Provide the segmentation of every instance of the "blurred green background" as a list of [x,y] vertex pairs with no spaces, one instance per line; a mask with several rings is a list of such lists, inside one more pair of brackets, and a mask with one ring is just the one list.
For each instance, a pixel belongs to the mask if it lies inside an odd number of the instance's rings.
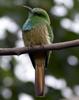
[[[46,70],[46,74],[45,81],[46,85],[45,89],[46,95],[44,98],[39,98],[35,97],[34,86],[34,70],[30,62],[28,55],[12,56],[1,56],[0,59],[0,100],[79,100],[79,47],[78,47],[56,51],[53,51],[52,55],[51,56],[47,71]],[[32,7],[39,7],[45,9],[49,14],[51,21],[51,26],[53,30],[54,34],[54,42],[60,42],[77,39],[79,38],[79,0],[0,0],[0,46],[1,48],[10,47],[23,47],[24,45],[22,39],[22,33],[21,31],[23,23],[24,23],[28,16],[28,11],[24,8],[20,7],[20,5],[27,5]]]

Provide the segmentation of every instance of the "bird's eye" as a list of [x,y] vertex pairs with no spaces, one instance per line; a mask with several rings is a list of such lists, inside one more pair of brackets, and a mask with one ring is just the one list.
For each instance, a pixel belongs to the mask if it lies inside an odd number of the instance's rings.
[[36,12],[35,11],[34,15],[41,16],[43,16],[43,14]]

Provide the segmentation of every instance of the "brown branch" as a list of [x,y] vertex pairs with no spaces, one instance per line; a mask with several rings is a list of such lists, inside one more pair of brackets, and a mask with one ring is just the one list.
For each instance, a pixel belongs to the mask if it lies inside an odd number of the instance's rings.
[[27,47],[15,48],[0,48],[0,56],[7,55],[18,55],[26,53],[39,51],[43,51],[46,50],[44,51],[53,50],[58,50],[72,47],[78,47],[79,45],[79,39],[70,41],[65,42],[55,43],[49,45],[39,46],[32,47],[28,48]]

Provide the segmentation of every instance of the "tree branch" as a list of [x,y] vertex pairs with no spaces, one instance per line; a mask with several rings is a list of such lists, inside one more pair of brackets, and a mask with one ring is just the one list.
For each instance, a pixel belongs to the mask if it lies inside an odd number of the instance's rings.
[[4,56],[9,55],[18,55],[26,53],[34,52],[38,51],[42,51],[55,50],[66,49],[64,48],[78,47],[79,45],[79,39],[70,41],[65,42],[55,43],[49,45],[39,46],[32,47],[28,48],[27,47],[15,48],[0,48],[0,56],[6,55]]

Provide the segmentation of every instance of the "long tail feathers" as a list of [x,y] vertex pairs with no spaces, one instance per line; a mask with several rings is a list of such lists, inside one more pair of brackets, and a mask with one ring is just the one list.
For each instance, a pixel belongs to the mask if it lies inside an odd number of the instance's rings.
[[44,96],[44,83],[45,85],[44,81],[45,83],[44,77],[44,73],[45,59],[43,58],[39,58],[35,60],[36,65],[35,70],[35,85],[36,95],[39,96]]

